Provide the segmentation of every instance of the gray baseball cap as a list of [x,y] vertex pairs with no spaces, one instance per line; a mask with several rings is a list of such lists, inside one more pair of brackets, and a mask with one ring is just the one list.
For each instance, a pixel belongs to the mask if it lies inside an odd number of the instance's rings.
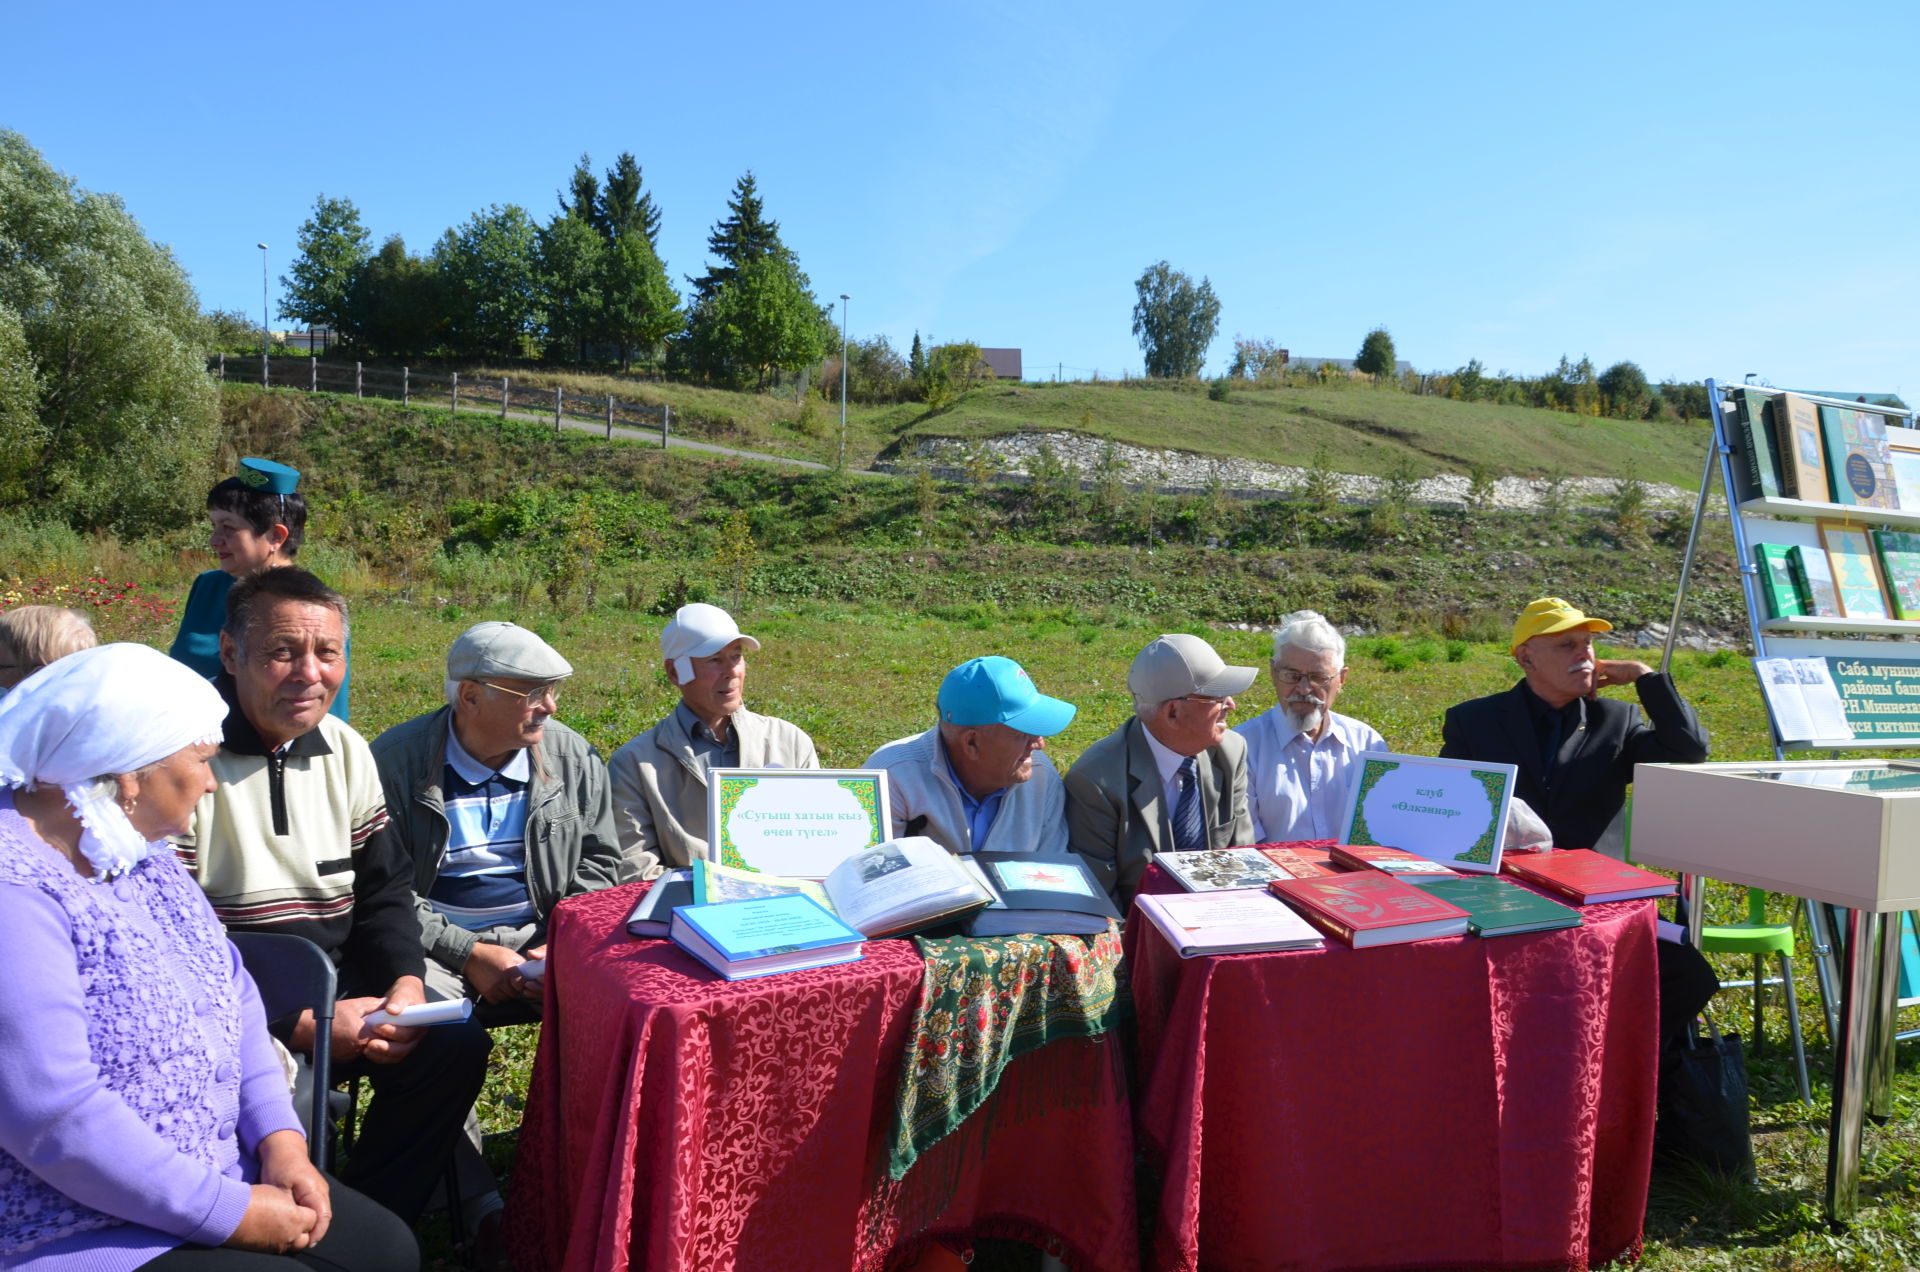
[[1178,633],[1161,635],[1142,649],[1133,661],[1128,674],[1128,688],[1138,703],[1157,703],[1190,695],[1225,697],[1245,692],[1259,675],[1256,667],[1227,666],[1210,644],[1197,636]]
[[529,630],[509,622],[488,621],[473,625],[460,635],[449,650],[447,662],[447,677],[458,680],[514,679],[547,682],[570,677],[574,672],[572,665],[541,638]]

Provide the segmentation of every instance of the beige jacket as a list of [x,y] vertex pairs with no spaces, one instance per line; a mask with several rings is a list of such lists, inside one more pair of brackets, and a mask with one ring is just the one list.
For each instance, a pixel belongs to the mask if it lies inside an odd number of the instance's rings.
[[[707,851],[709,788],[705,771],[695,759],[691,740],[675,711],[615,752],[608,764],[617,835],[627,858],[641,866],[643,879],[657,877],[664,868],[684,867]],[[739,767],[820,768],[814,743],[802,729],[782,719],[758,715],[742,707],[730,719],[739,738]]]

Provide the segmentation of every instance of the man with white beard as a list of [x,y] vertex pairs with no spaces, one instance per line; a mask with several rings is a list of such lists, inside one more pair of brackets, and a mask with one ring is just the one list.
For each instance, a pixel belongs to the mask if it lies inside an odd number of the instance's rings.
[[[1515,625],[1509,649],[1525,676],[1510,690],[1453,706],[1444,715],[1442,757],[1517,765],[1516,793],[1546,822],[1556,848],[1593,847],[1624,803],[1636,763],[1698,763],[1708,758],[1709,739],[1692,709],[1679,695],[1670,678],[1637,661],[1595,659],[1593,633],[1612,630],[1610,622],[1590,616],[1556,596],[1529,603]],[[1631,703],[1597,696],[1600,689],[1632,684],[1646,717]]]
[[1345,642],[1338,630],[1316,611],[1304,610],[1285,615],[1276,631],[1270,673],[1278,697],[1275,706],[1235,728],[1247,742],[1250,809],[1259,843],[1339,838],[1354,758],[1361,752],[1389,750],[1381,734],[1363,722],[1331,710],[1346,681]]

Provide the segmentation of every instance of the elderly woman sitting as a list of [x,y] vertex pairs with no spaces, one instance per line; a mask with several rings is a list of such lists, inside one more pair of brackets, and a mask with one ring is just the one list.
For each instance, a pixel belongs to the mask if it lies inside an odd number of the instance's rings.
[[214,787],[209,767],[227,708],[217,692],[193,672],[146,647],[121,644],[86,650],[54,662],[0,700],[0,929],[8,934],[10,974],[0,987],[0,1267],[48,1272],[72,1270],[337,1268],[395,1270],[417,1268],[417,1249],[405,1226],[371,1202],[331,1183],[311,1165],[255,989],[201,892],[160,839],[185,830],[198,799]]
[[30,605],[0,613],[0,691],[10,690],[35,671],[61,657],[95,646],[96,636],[86,615],[76,610],[54,606]]

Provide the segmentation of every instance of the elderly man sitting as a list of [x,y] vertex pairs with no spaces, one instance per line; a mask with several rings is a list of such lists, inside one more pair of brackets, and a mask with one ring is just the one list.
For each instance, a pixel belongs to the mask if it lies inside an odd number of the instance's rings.
[[744,708],[745,652],[761,648],[757,639],[741,633],[731,615],[717,607],[698,602],[681,607],[661,634],[661,653],[668,676],[679,689],[681,701],[667,717],[617,750],[608,763],[620,846],[646,878],[657,876],[663,867],[685,867],[708,851],[708,769],[730,767],[819,768],[814,742],[803,730],[785,720],[756,714]]
[[[1593,634],[1612,630],[1609,621],[1592,617],[1557,596],[1530,602],[1514,626],[1510,648],[1524,678],[1509,690],[1449,707],[1444,717],[1441,757],[1516,764],[1519,771],[1514,790],[1546,823],[1556,847],[1593,847],[1624,804],[1636,762],[1695,763],[1708,758],[1708,737],[1691,708],[1681,699],[1670,678],[1637,661],[1595,659]],[[1652,723],[1648,725],[1633,704],[1599,696],[1599,689],[1631,684]]]
[[1138,653],[1129,670],[1128,687],[1135,702],[1135,717],[1093,744],[1070,769],[1065,779],[1070,848],[1086,857],[1118,904],[1127,904],[1156,852],[1244,846],[1256,842],[1247,800],[1246,742],[1225,725],[1237,693],[1246,691],[1257,675],[1256,668],[1228,666],[1208,642],[1188,634],[1161,635]]
[[950,671],[936,695],[937,724],[926,732],[890,742],[877,749],[863,767],[888,771],[893,837],[920,835],[936,840],[951,852],[1062,852],[1068,840],[1062,779],[1044,752],[1045,739],[1065,729],[1076,715],[1075,705],[1040,693],[1024,670],[1010,658],[993,656],[971,659]]
[[342,1178],[411,1223],[416,1220],[442,1172],[485,1077],[490,1041],[478,1021],[425,1028],[366,1023],[376,1008],[390,1012],[425,1001],[424,962],[411,866],[390,823],[375,763],[361,736],[328,712],[345,672],[347,629],[345,600],[305,570],[283,566],[237,581],[226,598],[227,618],[220,642],[224,671],[213,682],[232,708],[211,767],[218,786],[197,805],[189,833],[176,839],[177,849],[227,928],[301,935],[321,947],[337,964],[339,991],[330,1037],[315,1039],[310,1012],[293,1025],[287,1045],[297,1053],[329,1045],[336,1077],[365,1076],[374,1094]]
[[1234,729],[1247,743],[1251,815],[1258,842],[1340,838],[1353,761],[1360,752],[1388,750],[1382,735],[1364,722],[1331,710],[1347,679],[1344,638],[1332,624],[1314,610],[1286,614],[1276,632],[1270,672],[1277,696],[1276,705]]
[[412,861],[418,913],[427,951],[427,985],[445,997],[476,996],[492,1004],[539,1004],[543,979],[521,974],[526,961],[544,958],[547,920],[558,900],[639,878],[617,844],[605,768],[590,743],[553,717],[562,683],[574,673],[571,664],[536,634],[508,622],[483,622],[467,629],[450,647],[446,668],[446,706],[397,725],[372,743],[395,836]]

